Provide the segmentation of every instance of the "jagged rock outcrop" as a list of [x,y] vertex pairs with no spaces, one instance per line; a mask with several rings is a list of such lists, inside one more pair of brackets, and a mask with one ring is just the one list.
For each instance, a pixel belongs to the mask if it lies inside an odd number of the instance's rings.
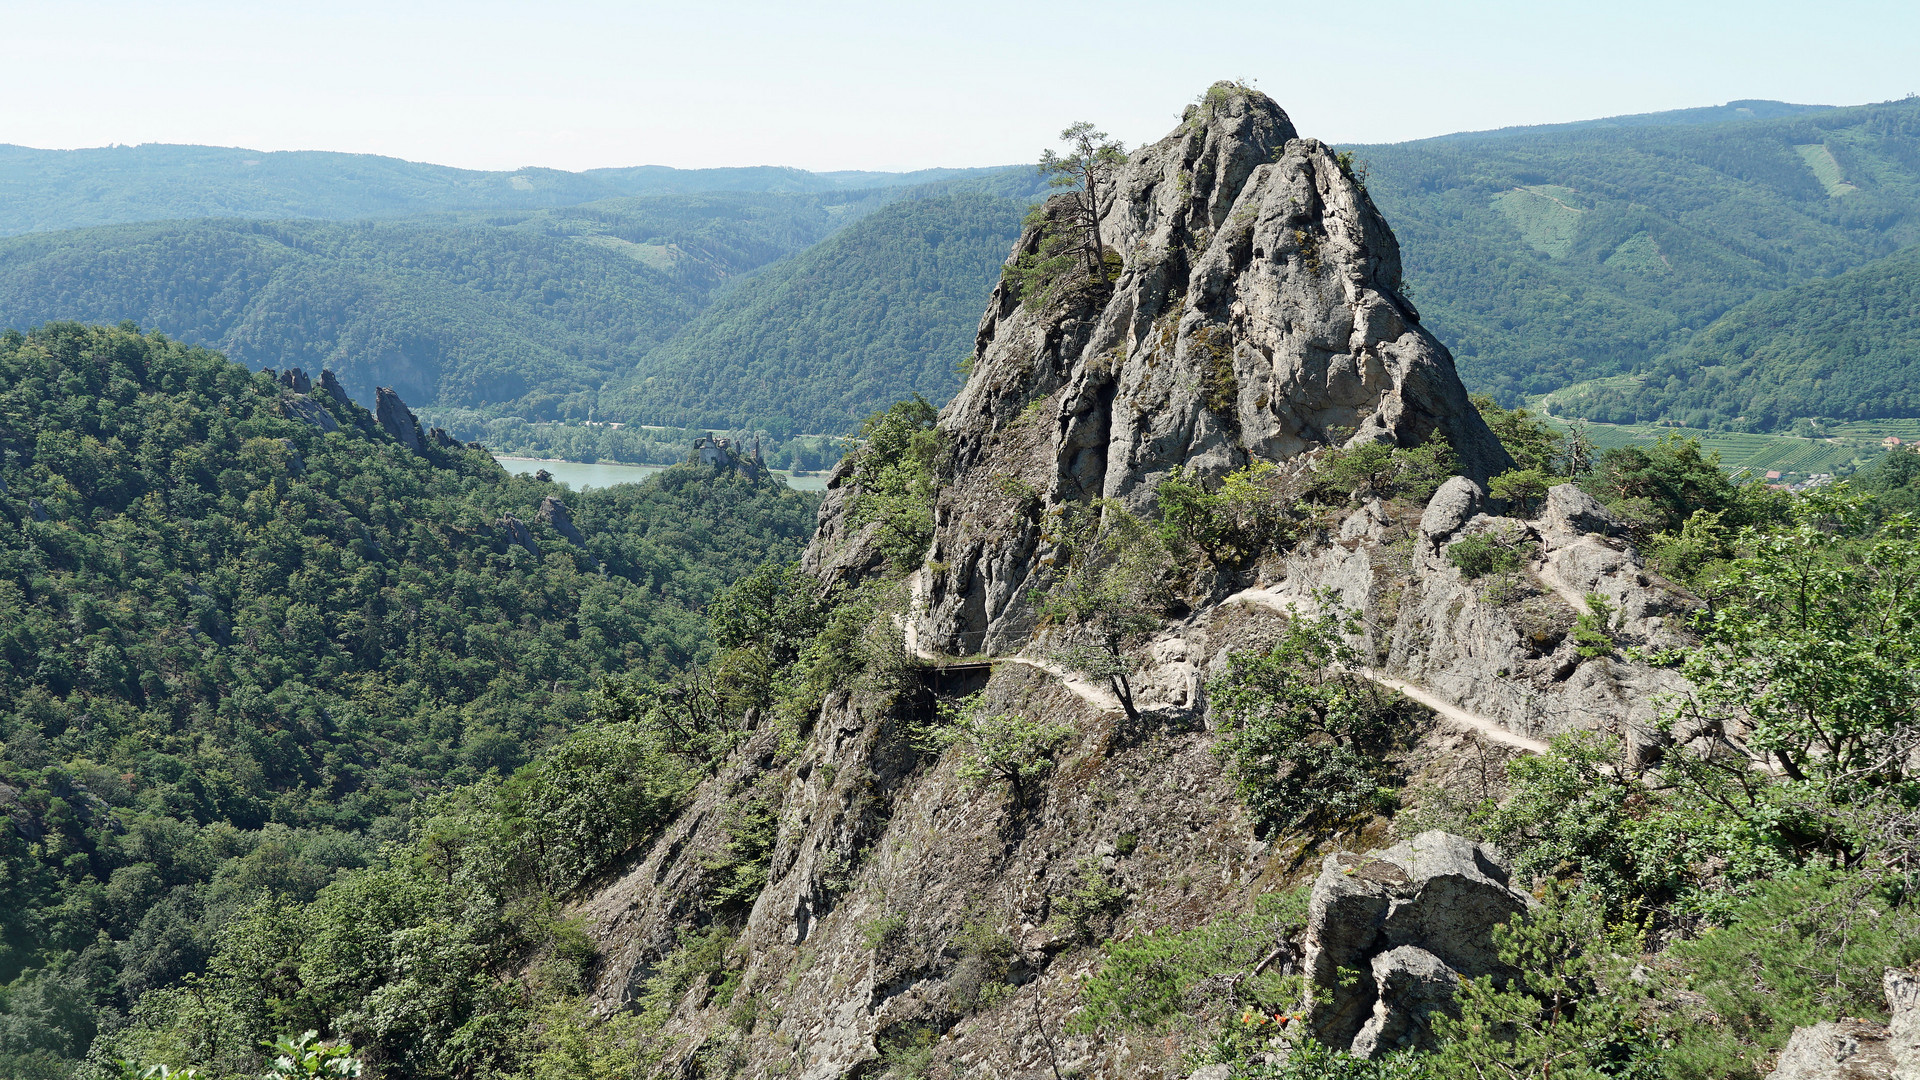
[[350,400],[349,396],[330,369],[323,369],[320,381],[320,389],[336,396],[340,401],[345,402]]
[[295,367],[277,373],[276,380],[280,385],[296,394],[304,395],[311,392],[312,386],[310,378],[302,369]]
[[382,429],[395,439],[415,452],[421,452],[423,444],[420,427],[416,417],[407,407],[395,391],[387,387],[377,387],[376,392],[376,417]]
[[[1316,140],[1300,138],[1282,109],[1261,93],[1238,89],[1193,108],[1174,133],[1135,154],[1102,202],[1101,232],[1122,262],[1111,286],[1058,287],[1048,303],[1005,280],[995,289],[978,333],[973,375],[939,421],[951,445],[953,477],[940,498],[931,562],[945,567],[927,581],[922,639],[951,652],[1000,652],[1023,643],[1032,622],[1022,591],[1042,563],[1039,522],[1059,503],[1106,496],[1143,509],[1160,481],[1178,467],[1212,478],[1253,461],[1284,462],[1322,446],[1380,441],[1412,446],[1437,435],[1451,443],[1468,475],[1482,482],[1510,461],[1469,402],[1445,348],[1425,330],[1402,293],[1398,244],[1364,189],[1334,152]],[[1034,224],[1022,236],[1013,259],[1038,253],[1050,225]],[[1024,509],[1008,478],[1040,494],[1038,510]],[[1057,199],[1048,221],[1068,211]]]
[[1432,1043],[1432,1015],[1451,1006],[1452,989],[1461,979],[1503,971],[1491,934],[1492,928],[1527,910],[1530,898],[1509,885],[1509,873],[1487,850],[1464,838],[1432,830],[1374,855],[1339,853],[1327,856],[1312,890],[1304,968],[1323,998],[1315,998],[1307,1022],[1321,1041],[1369,1057],[1398,1048]]
[[495,522],[503,532],[509,544],[515,544],[520,546],[536,559],[540,557],[540,551],[528,525],[507,513]]
[[[1440,487],[1417,520],[1395,519],[1393,509],[1372,502],[1343,520],[1335,542],[1301,544],[1271,571],[1272,582],[1245,597],[1278,608],[1316,611],[1328,596],[1367,616],[1361,644],[1381,674],[1427,688],[1449,703],[1526,736],[1542,737],[1570,730],[1609,730],[1629,737],[1636,746],[1651,746],[1661,698],[1686,688],[1677,672],[1613,656],[1583,655],[1571,631],[1595,594],[1612,610],[1606,628],[1619,646],[1664,648],[1682,645],[1698,599],[1648,572],[1621,524],[1597,502],[1570,483],[1552,488],[1539,515],[1531,520],[1485,514],[1482,489],[1471,479],[1458,476]],[[1447,557],[1450,545],[1471,536],[1490,536],[1522,557],[1518,572],[1473,579]]]
[[576,546],[585,547],[585,539],[573,522],[567,508],[560,499],[552,495],[547,495],[542,500],[536,512],[537,519],[549,525],[563,537]]
[[1920,975],[1889,968],[1882,979],[1891,1018],[1886,1026],[1850,1017],[1797,1029],[1779,1056],[1768,1080],[1920,1080]]

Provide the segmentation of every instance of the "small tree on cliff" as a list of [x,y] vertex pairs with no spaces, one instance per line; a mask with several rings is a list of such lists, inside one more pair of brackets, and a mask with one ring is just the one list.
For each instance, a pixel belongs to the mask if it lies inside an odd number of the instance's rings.
[[1074,189],[1074,226],[1088,273],[1104,278],[1103,254],[1104,248],[1099,228],[1100,200],[1103,187],[1109,184],[1116,170],[1128,160],[1123,143],[1096,129],[1092,123],[1081,120],[1062,130],[1060,139],[1068,148],[1064,155],[1049,149],[1044,152],[1039,163],[1040,171],[1050,176],[1050,186]]
[[1169,562],[1166,550],[1153,531],[1114,500],[1100,500],[1090,504],[1067,504],[1049,526],[1047,539],[1057,546],[1051,582],[1035,596],[1037,611],[1047,623],[1064,631],[1066,645],[1052,653],[1052,657],[1085,677],[1107,681],[1130,721],[1138,721],[1129,678],[1134,668],[1130,653],[1160,627],[1159,613],[1169,598],[1165,583]]

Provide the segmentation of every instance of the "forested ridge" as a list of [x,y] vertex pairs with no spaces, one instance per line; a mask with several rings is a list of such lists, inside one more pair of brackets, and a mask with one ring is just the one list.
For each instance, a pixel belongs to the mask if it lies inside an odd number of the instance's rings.
[[975,194],[895,203],[817,246],[771,267],[723,295],[668,343],[647,353],[630,378],[610,384],[600,397],[601,413],[648,424],[762,427],[775,432],[843,433],[902,396],[918,392],[942,401],[960,386],[959,359],[970,352],[980,313],[1028,207],[1023,199]]
[[479,210],[530,210],[640,195],[712,193],[812,193],[925,184],[990,175],[996,168],[927,169],[903,173],[848,171],[819,173],[778,166],[701,169],[643,166],[604,168],[576,172],[539,168],[499,171],[468,170],[375,155],[316,151],[262,152],[243,148],[158,144],[51,150],[0,144],[0,235],[157,220],[208,217],[350,219]]
[[135,322],[223,352],[253,367],[333,368],[351,395],[370,403],[374,385],[392,385],[415,404],[492,407],[534,417],[589,414],[597,386],[667,339],[704,308],[714,288],[812,243],[887,200],[881,193],[837,195],[697,195],[658,197],[481,218],[348,223],[207,220],[123,226],[0,240],[0,322],[20,329],[57,319]]
[[1589,379],[1628,373],[1683,345],[1721,315],[1763,293],[1854,269],[1920,240],[1920,99],[1698,125],[1569,126],[1539,131],[1463,135],[1354,150],[1368,167],[1368,188],[1399,237],[1410,283],[1427,324],[1453,350],[1465,383],[1508,402]]
[[1920,416],[1920,272],[1920,249],[1910,249],[1851,271],[1767,294],[1726,313],[1682,346],[1645,365],[1635,378],[1575,387],[1552,396],[1556,411],[1603,422],[1670,421],[1692,427],[1767,432],[1785,430],[1806,419],[1864,420]]
[[[0,769],[0,1032],[0,1076],[65,1076],[96,1033],[120,1024],[144,996],[191,980],[252,904],[309,900],[339,873],[374,863],[434,793],[508,774],[581,723],[602,677],[665,678],[708,650],[703,605],[762,561],[794,559],[812,529],[818,498],[727,472],[682,465],[644,484],[580,493],[505,473],[483,451],[433,444],[416,453],[384,434],[366,410],[319,389],[311,397],[341,424],[329,433],[295,416],[288,390],[215,354],[132,329],[58,324],[0,340]],[[546,495],[562,495],[585,545],[572,544],[537,514]],[[507,516],[530,528],[529,544],[514,543]]]
[[[332,163],[268,155],[259,166],[219,165],[246,176],[243,214],[411,215],[356,223],[202,220],[35,234],[0,243],[0,324],[24,328],[52,318],[140,322],[262,367],[332,365],[356,397],[393,384],[416,405],[532,420],[581,419],[837,433],[907,391],[945,398],[991,268],[1006,256],[1008,200],[1025,203],[1041,183],[1030,169],[877,178],[893,188],[846,188],[863,174],[634,174],[620,183],[709,184],[710,192],[607,199],[613,179],[571,174],[483,174],[484,180],[423,179],[387,160]],[[1590,398],[1610,416],[1676,410],[1718,424],[1754,411],[1722,375],[1690,373],[1722,365],[1709,326],[1762,296],[1853,272],[1920,241],[1920,101],[1829,109],[1761,103],[1354,148],[1372,194],[1399,236],[1414,304],[1455,355],[1464,381],[1507,402],[1601,378],[1648,374],[1652,396]],[[132,197],[168,199],[181,148],[138,148],[155,162],[101,182]],[[307,173],[326,175],[360,175],[393,206],[323,200],[302,210]],[[1821,377],[1818,390],[1789,390],[1778,407],[1821,416],[1856,416],[1855,391]],[[1888,369],[1868,381],[1872,399],[1906,400],[1904,377]],[[1801,335],[1755,353],[1833,352]],[[837,229],[888,203],[890,211],[841,234]],[[56,168],[38,189],[78,183]],[[1663,388],[1676,378],[1691,390],[1669,403]],[[475,210],[495,187],[513,197]]]

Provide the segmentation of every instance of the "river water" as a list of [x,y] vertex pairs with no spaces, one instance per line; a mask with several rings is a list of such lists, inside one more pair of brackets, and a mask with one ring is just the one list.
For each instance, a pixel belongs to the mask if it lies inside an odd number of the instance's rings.
[[[579,462],[506,456],[496,454],[494,459],[511,472],[530,475],[544,468],[558,481],[565,483],[577,490],[604,487],[625,483],[637,483],[664,470],[668,466]],[[825,491],[826,477],[824,473],[795,477],[777,470],[775,474],[796,490]]]

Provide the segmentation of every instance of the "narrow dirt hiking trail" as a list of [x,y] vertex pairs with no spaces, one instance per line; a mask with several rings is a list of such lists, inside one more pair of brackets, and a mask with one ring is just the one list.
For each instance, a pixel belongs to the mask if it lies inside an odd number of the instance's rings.
[[[1446,722],[1481,735],[1491,741],[1535,753],[1545,753],[1549,748],[1545,742],[1512,732],[1494,720],[1450,703],[1428,689],[1366,669],[1358,669],[1358,673],[1379,685],[1401,694],[1431,709]],[[977,662],[1020,664],[1048,674],[1077,696],[1102,711],[1119,712],[1124,710],[1117,697],[1108,689],[1082,678],[1055,664],[1035,658],[1013,655],[969,658]],[[1282,598],[1266,590],[1250,589],[1231,595],[1224,603],[1242,602],[1256,604],[1284,614],[1305,616],[1317,609],[1315,605],[1297,598]],[[936,663],[952,659],[922,648],[909,627],[906,642],[909,652],[921,659]]]
[[[1490,740],[1534,753],[1545,753],[1549,748],[1545,742],[1512,732],[1493,719],[1470,711],[1448,702],[1430,690],[1368,669],[1360,669],[1358,673],[1379,685],[1386,687],[1432,709],[1444,720],[1456,726],[1479,733]],[[1223,603],[1249,603],[1293,617],[1310,617],[1319,612],[1319,606],[1310,600],[1294,597],[1281,597],[1266,589],[1247,589],[1229,596]],[[1576,611],[1584,611],[1584,604],[1576,605]]]

